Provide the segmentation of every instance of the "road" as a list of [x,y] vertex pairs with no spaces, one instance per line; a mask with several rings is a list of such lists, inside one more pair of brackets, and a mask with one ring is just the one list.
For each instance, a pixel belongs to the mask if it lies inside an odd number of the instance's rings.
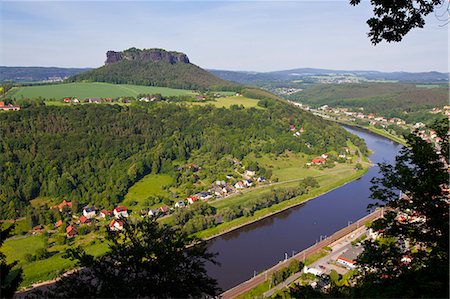
[[364,226],[365,223],[372,221],[380,217],[383,213],[383,209],[379,209],[372,213],[345,227],[335,233],[329,237],[302,251],[291,258],[283,261],[254,277],[226,291],[220,295],[220,298],[227,299],[236,297],[249,291],[265,281],[271,274],[288,266],[290,262],[294,259],[301,261],[313,254],[319,252],[324,247],[332,245],[343,238]]
[[[309,265],[310,268],[314,268],[322,270],[324,274],[329,274],[332,270],[336,270],[341,275],[345,274],[349,270],[342,267],[337,266],[329,262],[337,260],[337,258],[352,247],[351,242],[367,232],[366,226],[363,226],[347,235],[330,245],[332,252],[326,256]],[[303,273],[303,270],[289,277],[289,278],[282,283],[272,288],[264,294],[264,297],[269,297],[275,292],[284,288],[286,288],[292,283],[298,279]],[[325,267],[321,268],[320,266]]]

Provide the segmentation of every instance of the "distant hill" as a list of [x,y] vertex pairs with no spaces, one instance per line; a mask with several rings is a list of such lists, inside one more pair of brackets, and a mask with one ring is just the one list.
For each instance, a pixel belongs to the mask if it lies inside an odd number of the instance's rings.
[[90,70],[90,68],[69,68],[47,67],[12,67],[0,66],[0,82],[28,83],[29,82],[55,82],[62,81],[73,75]]
[[316,107],[327,104],[331,107],[345,107],[358,110],[362,108],[367,113],[373,113],[387,117],[399,117],[411,123],[420,121],[430,123],[443,115],[430,113],[430,110],[435,107],[442,107],[448,105],[449,97],[449,90],[448,86],[440,85],[420,85],[400,83],[363,83],[361,84],[318,84],[312,85],[304,90],[293,94],[287,97],[292,100],[301,102]]
[[106,61],[104,66],[70,77],[67,82],[87,81],[88,82],[106,82],[120,84],[129,84],[153,86],[177,88],[187,89],[232,90],[239,88],[238,84],[226,81],[217,77],[209,72],[191,63],[186,54],[178,52],[171,52],[161,49],[142,49],[131,48],[122,52],[108,51]]
[[397,72],[361,71],[336,70],[308,68],[300,68],[296,69],[286,70],[271,72],[257,72],[235,71],[209,70],[220,78],[244,84],[261,83],[287,81],[300,81],[311,83],[324,83],[327,79],[332,83],[340,83],[336,80],[347,81],[346,83],[357,82],[362,82],[370,80],[379,81],[396,81],[406,83],[449,83],[449,74],[437,72],[421,72],[417,73],[407,72]]

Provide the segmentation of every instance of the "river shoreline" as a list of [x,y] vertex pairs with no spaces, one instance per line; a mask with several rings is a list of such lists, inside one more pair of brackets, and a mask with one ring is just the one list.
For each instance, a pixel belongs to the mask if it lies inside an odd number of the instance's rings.
[[[232,232],[236,230],[263,220],[269,217],[276,215],[285,211],[303,204],[307,202],[315,199],[321,196],[341,187],[354,181],[359,179],[364,176],[373,165],[369,166],[371,167],[366,168],[362,171],[351,176],[342,183],[337,186],[331,186],[318,194],[312,196],[288,206],[274,212],[271,212],[257,218],[236,226],[214,235],[207,237],[202,238],[202,241],[210,241],[214,239]],[[295,201],[295,198],[291,199]]]

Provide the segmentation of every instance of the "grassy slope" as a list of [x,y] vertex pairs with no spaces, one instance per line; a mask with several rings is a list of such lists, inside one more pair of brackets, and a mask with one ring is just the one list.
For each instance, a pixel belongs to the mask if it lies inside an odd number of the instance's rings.
[[163,189],[162,186],[170,184],[172,182],[172,178],[166,174],[149,174],[143,178],[131,187],[128,191],[123,202],[124,206],[130,206],[130,202],[135,201],[138,203],[131,208],[136,211],[140,211],[144,206],[145,201],[149,196],[160,195],[169,195],[168,192]]
[[66,97],[75,97],[82,99],[92,97],[108,97],[135,96],[142,93],[147,93],[151,94],[155,93],[159,93],[165,96],[190,95],[195,93],[189,90],[175,89],[162,87],[144,86],[120,84],[98,83],[68,83],[66,84],[45,85],[39,86],[32,86],[20,87],[12,90],[8,93],[8,97],[22,98],[20,97],[29,98],[36,97],[60,99]]

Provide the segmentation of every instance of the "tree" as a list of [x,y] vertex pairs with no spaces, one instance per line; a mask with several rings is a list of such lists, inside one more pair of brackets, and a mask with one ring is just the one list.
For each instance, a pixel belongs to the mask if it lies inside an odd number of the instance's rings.
[[51,297],[96,297],[111,298],[124,297],[175,298],[200,297],[205,295],[214,296],[219,290],[214,279],[208,277],[205,268],[205,261],[215,263],[213,254],[206,251],[205,243],[198,243],[194,246],[187,246],[196,241],[180,231],[158,223],[154,218],[147,218],[137,223],[133,223],[124,219],[124,229],[119,232],[109,232],[107,237],[110,251],[99,259],[85,253],[80,247],[68,250],[65,256],[77,262],[77,266],[83,269],[61,279],[52,291]]
[[[22,269],[17,267],[17,260],[9,264],[6,261],[6,256],[0,251],[0,298],[12,298],[19,285],[22,281]],[[0,227],[0,248],[3,243],[11,234],[16,224],[14,224],[5,229]]]
[[[443,4],[445,0],[370,0],[373,7],[374,17],[370,18],[367,22],[370,28],[368,35],[375,46],[383,40],[390,42],[400,42],[406,34],[413,28],[422,28],[425,24],[424,17],[433,12],[436,7]],[[360,4],[361,0],[350,0],[350,4],[354,6]]]
[[[449,236],[449,130],[448,120],[435,124],[435,130],[438,136],[436,143],[429,143],[413,134],[406,137],[409,147],[404,147],[397,157],[394,165],[380,164],[381,177],[372,179],[371,197],[378,201],[370,206],[384,207],[387,211],[384,216],[371,224],[371,228],[381,233],[377,239],[364,241],[364,250],[357,260],[358,272],[353,281],[355,285],[349,287],[344,280],[337,283],[336,273],[330,274],[331,280],[335,282],[326,293],[298,285],[289,289],[289,293],[293,298],[322,297],[366,298],[370,297],[379,298],[413,298],[420,297],[449,298],[449,260],[448,256]],[[402,196],[398,197],[401,190]]]
[[[387,210],[385,216],[373,222],[372,228],[377,231],[382,231],[381,237],[373,241],[368,240],[364,244],[364,251],[358,260],[360,272],[359,283],[357,294],[362,297],[372,296],[391,297],[424,297],[428,296],[448,298],[449,264],[448,254],[449,238],[449,132],[449,126],[447,120],[435,124],[435,130],[441,140],[435,144],[429,143],[413,134],[406,136],[409,146],[403,149],[397,157],[395,165],[380,164],[380,171],[383,177],[373,179],[372,198],[379,200],[374,206],[384,206]],[[399,198],[399,189],[404,194]]]

